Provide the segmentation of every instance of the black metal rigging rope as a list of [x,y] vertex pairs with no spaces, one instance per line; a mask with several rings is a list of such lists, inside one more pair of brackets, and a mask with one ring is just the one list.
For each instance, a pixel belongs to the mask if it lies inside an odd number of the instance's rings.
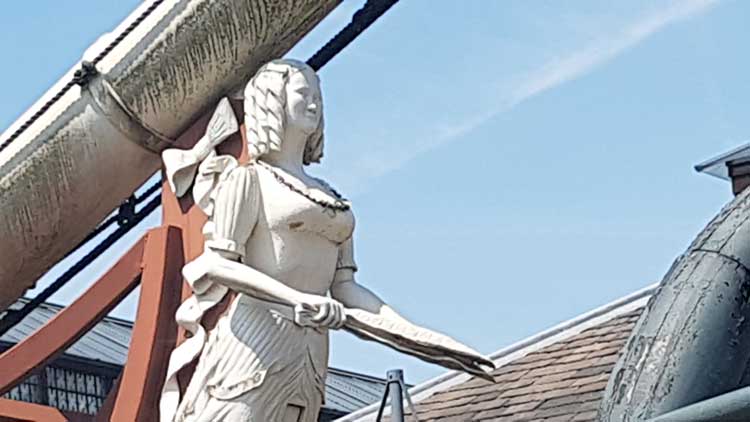
[[351,22],[347,25],[314,54],[311,58],[307,60],[307,64],[317,71],[321,68],[353,41],[358,36],[395,4],[399,0],[368,0],[363,7],[353,14]]
[[91,232],[76,246],[65,254],[66,257],[73,253],[81,247],[100,234],[113,224],[117,222],[119,226],[124,226],[136,214],[135,209],[135,205],[140,204],[158,191],[162,182],[159,180],[154,183],[145,191],[140,195],[133,195],[122,203],[118,209],[118,213],[109,217],[102,222]]
[[0,336],[3,335],[56,292],[126,234],[144,219],[161,204],[161,195],[155,197],[150,201],[139,211],[135,215],[128,223],[119,227],[111,234],[93,248],[83,257],[75,263],[43,290],[21,308],[17,310],[8,310],[0,322]]
[[[121,204],[116,214],[109,217],[88,234],[84,240],[67,253],[66,257],[103,232],[114,223],[118,223],[119,227],[104,239],[19,310],[8,310],[0,321],[0,337],[50,297],[156,209],[161,203],[161,195],[154,197],[139,211],[135,212],[135,206],[144,201],[159,190],[163,182],[157,181],[139,196],[133,195]],[[399,0],[368,0],[365,5],[354,14],[350,22],[311,57],[307,62],[316,71],[320,69],[340,52]],[[164,0],[156,0],[111,43],[91,62],[84,62],[81,70],[77,71],[75,77],[6,140],[0,146],[0,153],[4,149],[68,91],[75,84],[83,83],[87,77],[96,72],[95,65],[100,61],[114,48]]]
[[[133,195],[120,206],[118,213],[109,217],[90,233],[79,244],[66,254],[66,258],[115,223],[118,223],[118,228],[95,246],[78,261],[76,262],[42,291],[18,310],[9,310],[0,321],[0,337],[4,334],[60,289],[126,234],[152,213],[161,203],[161,195],[157,195],[138,211],[135,211],[135,206],[143,202],[157,192],[162,182],[158,180],[139,196]],[[124,208],[128,208],[127,218],[123,218]]]

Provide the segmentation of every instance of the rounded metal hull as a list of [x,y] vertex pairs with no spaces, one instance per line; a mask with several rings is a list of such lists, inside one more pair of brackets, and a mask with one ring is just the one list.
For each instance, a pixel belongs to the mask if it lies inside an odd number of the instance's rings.
[[717,217],[701,232],[685,254],[677,259],[643,312],[610,378],[600,412],[600,421],[642,421],[688,405],[747,385],[750,372],[750,233],[750,188],[725,207]]

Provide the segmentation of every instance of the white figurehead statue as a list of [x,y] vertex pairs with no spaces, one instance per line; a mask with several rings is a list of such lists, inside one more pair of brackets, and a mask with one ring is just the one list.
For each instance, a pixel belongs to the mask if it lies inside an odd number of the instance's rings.
[[[295,60],[275,60],[262,67],[244,89],[244,108],[250,163],[242,166],[231,156],[217,155],[213,148],[239,129],[227,99],[220,103],[204,137],[190,150],[166,150],[163,154],[169,184],[179,197],[191,190],[195,202],[207,215],[204,253],[184,267],[183,274],[195,293],[178,309],[177,321],[193,335],[172,353],[160,405],[161,421],[210,422],[316,422],[323,399],[328,357],[328,330],[343,328],[363,338],[374,340],[432,362],[480,375],[492,364],[477,353],[447,337],[407,322],[372,292],[355,281],[356,266],[353,257],[352,236],[355,224],[350,204],[324,182],[305,173],[305,165],[320,161],[323,154],[323,109],[319,78],[308,65]],[[203,314],[220,301],[230,290],[236,293],[229,308],[209,332],[200,325]],[[184,394],[180,396],[176,380],[177,371],[197,358],[198,364]]]

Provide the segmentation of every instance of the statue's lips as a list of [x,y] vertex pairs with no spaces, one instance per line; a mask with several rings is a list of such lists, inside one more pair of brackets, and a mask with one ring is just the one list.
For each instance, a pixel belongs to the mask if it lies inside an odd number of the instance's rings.
[[316,110],[310,111],[312,110],[307,110],[305,114],[305,118],[309,119],[310,122],[317,125],[320,116]]

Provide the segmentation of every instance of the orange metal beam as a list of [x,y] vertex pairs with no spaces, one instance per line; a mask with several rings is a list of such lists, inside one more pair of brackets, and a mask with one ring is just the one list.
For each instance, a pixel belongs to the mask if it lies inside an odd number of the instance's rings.
[[74,302],[59,312],[49,321],[28,337],[0,355],[0,394],[6,393],[25,378],[33,370],[44,365],[75,342],[97,323],[138,285],[145,241],[143,237],[105,274]]
[[122,371],[119,376],[115,380],[103,403],[95,417],[94,421],[99,422],[106,422],[110,421],[111,416],[118,393],[122,375]]
[[0,422],[68,422],[68,418],[64,416],[60,410],[52,407],[24,402],[0,398]]
[[177,339],[177,325],[173,317],[180,303],[182,279],[180,272],[184,262],[181,229],[171,226],[163,226],[149,231],[144,256],[144,263],[139,304],[126,364],[124,368],[110,420],[115,421],[158,421],[158,400],[166,374],[168,359]]
[[[176,344],[178,331],[174,317],[177,308],[189,291],[183,287],[180,271],[185,262],[196,257],[202,252],[203,239],[201,228],[207,219],[193,203],[191,198],[177,199],[165,184],[163,191],[163,226],[152,230],[143,238],[111,269],[79,298],[33,334],[0,356],[0,394],[5,393],[22,380],[35,368],[43,366],[76,341],[97,323],[137,285],[142,270],[139,306],[127,361],[118,385],[109,395],[96,420],[101,421],[149,421],[158,419],[158,401],[170,353]],[[52,422],[72,420],[53,408],[8,400],[0,403],[0,422],[7,420],[46,421]],[[219,147],[219,153],[232,155],[246,163],[248,158],[243,125],[239,134],[234,135]],[[195,122],[178,140],[177,147],[189,148],[202,136],[208,121],[208,115]],[[31,414],[25,419],[3,419],[13,416],[10,412],[28,408],[43,413]],[[225,298],[224,304],[206,316],[209,329],[229,302],[229,298]],[[243,116],[241,102],[233,102],[237,116]],[[189,379],[189,369],[185,375]]]

